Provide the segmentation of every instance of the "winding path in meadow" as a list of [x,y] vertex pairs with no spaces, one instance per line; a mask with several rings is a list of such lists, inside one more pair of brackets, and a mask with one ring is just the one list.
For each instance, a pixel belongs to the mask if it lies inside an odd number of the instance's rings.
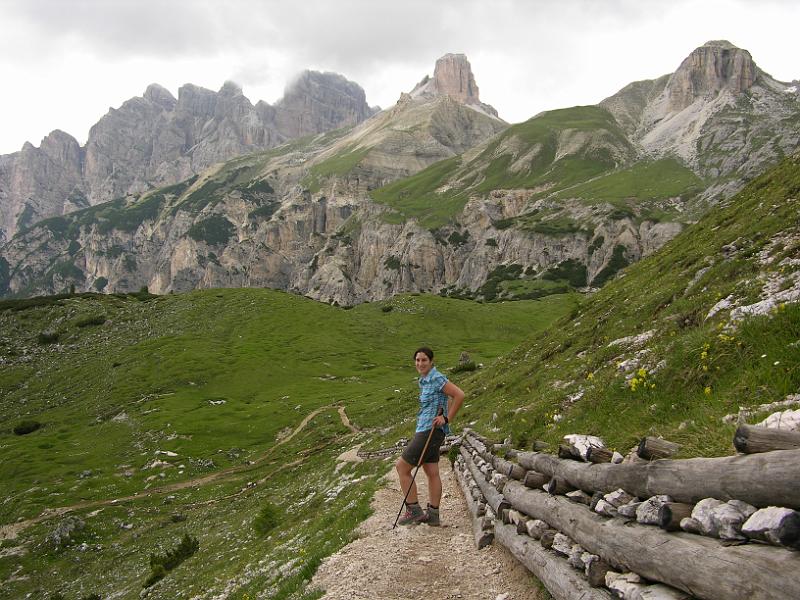
[[[343,425],[355,434],[359,431],[350,421],[346,414],[343,406],[333,404],[321,407],[309,413],[291,433],[281,439],[257,459],[247,464],[233,466],[199,477],[143,491],[132,495],[111,499],[87,501],[74,504],[69,506],[45,509],[39,516],[14,523],[0,525],[0,541],[7,539],[14,539],[23,531],[29,527],[45,520],[63,515],[78,510],[114,505],[123,502],[136,500],[156,495],[169,493],[192,487],[200,487],[223,478],[252,470],[257,467],[270,457],[274,451],[291,440],[306,427],[311,420],[321,413],[332,408],[337,408]],[[263,483],[279,471],[302,463],[307,457],[303,457],[295,461],[283,465],[256,483]],[[203,503],[215,502],[242,494],[248,487],[226,497],[212,500]]]

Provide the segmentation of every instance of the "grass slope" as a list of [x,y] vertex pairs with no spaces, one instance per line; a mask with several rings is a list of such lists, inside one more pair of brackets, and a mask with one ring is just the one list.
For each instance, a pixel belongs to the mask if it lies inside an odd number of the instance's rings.
[[[510,127],[491,140],[482,151],[467,161],[461,156],[438,162],[417,174],[374,191],[371,196],[375,201],[389,206],[407,218],[417,218],[425,227],[434,228],[447,222],[462,210],[471,194],[482,194],[498,189],[519,189],[545,186],[552,192],[585,181],[614,169],[617,163],[610,150],[632,154],[632,147],[610,113],[598,107],[586,106],[545,112],[527,121]],[[564,136],[572,136],[574,147],[564,156],[557,155]]]
[[[556,443],[566,433],[596,434],[624,453],[644,435],[660,435],[683,444],[682,456],[731,454],[734,425],[723,424],[722,417],[739,410],[782,399],[800,389],[800,304],[778,304],[770,313],[730,324],[730,307],[710,316],[711,309],[726,297],[743,307],[761,300],[764,289],[789,290],[800,283],[800,158],[794,157],[751,183],[725,207],[713,211],[652,256],[632,266],[556,326],[528,340],[489,370],[475,375],[465,383],[470,402],[464,418],[477,422],[477,427],[500,437],[511,435],[519,448],[536,438]],[[652,331],[650,338],[639,342],[623,339]]]
[[[148,555],[168,552],[186,532],[199,538],[200,550],[153,587],[156,597],[187,597],[230,586],[236,599],[268,588],[277,599],[299,591],[322,557],[349,541],[354,525],[365,517],[376,478],[389,464],[369,462],[334,472],[335,457],[360,442],[377,448],[409,433],[415,409],[415,377],[409,354],[422,343],[434,346],[441,369],[452,368],[463,350],[485,364],[507,351],[528,332],[543,328],[576,305],[575,297],[552,297],[542,301],[486,305],[431,296],[409,295],[345,310],[275,291],[227,289],[166,296],[67,296],[0,303],[0,416],[6,425],[0,432],[0,475],[6,493],[0,511],[1,524],[33,517],[48,508],[88,503],[77,515],[87,524],[65,548],[46,540],[61,520],[46,520],[30,527],[0,553],[1,598],[17,598],[31,592],[46,596],[60,589],[68,599],[117,592],[121,598],[136,598],[149,573]],[[251,524],[267,502],[277,508],[279,525],[268,535],[258,535]],[[226,477],[183,489],[171,487],[225,470],[232,470]],[[365,432],[355,436],[341,424],[335,405],[344,406],[351,421]],[[43,425],[27,435],[15,435],[11,429],[26,419]],[[321,411],[290,442],[278,444],[314,410]],[[101,502],[128,497],[115,505]]]

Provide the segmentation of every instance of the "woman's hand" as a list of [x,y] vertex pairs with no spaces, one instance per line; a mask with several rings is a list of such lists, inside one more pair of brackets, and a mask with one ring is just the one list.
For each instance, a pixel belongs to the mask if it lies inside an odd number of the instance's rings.
[[439,428],[443,427],[446,423],[446,421],[443,415],[439,415],[434,418],[432,423],[434,428]]

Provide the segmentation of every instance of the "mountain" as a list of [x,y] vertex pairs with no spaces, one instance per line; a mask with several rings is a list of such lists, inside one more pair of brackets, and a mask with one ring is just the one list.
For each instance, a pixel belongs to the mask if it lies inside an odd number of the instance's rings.
[[672,75],[632,84],[599,104],[612,113],[643,154],[655,157],[677,156],[702,179],[715,180],[703,196],[707,200],[730,195],[765,168],[800,147],[800,112],[796,85],[779,82],[758,67],[747,50],[738,48],[726,41],[710,41],[693,51]]
[[623,268],[655,252],[715,203],[723,202],[751,176],[799,146],[796,123],[800,116],[800,99],[795,86],[778,82],[759,70],[746,51],[713,41],[695,50],[672,75],[630,85],[599,105],[548,111],[512,127],[497,117],[495,109],[483,103],[468,61],[463,55],[445,55],[411,92],[402,94],[397,104],[350,129],[338,130],[232,160],[176,185],[37,224],[0,249],[0,290],[17,295],[77,289],[184,291],[199,287],[262,286],[279,288],[347,306],[416,290],[486,300],[539,297],[572,289],[600,288]]
[[0,243],[39,220],[178,182],[230,158],[279,145],[290,139],[354,125],[371,116],[374,111],[367,105],[364,92],[358,85],[337,74],[306,71],[287,87],[283,98],[272,106],[260,100],[254,107],[236,84],[227,81],[217,93],[188,83],[180,88],[177,100],[160,85],[150,85],[142,96],[130,99],[117,109],[112,109],[91,128],[85,148],[80,148],[75,139],[58,130],[47,136],[38,149],[27,143],[20,152],[0,157]]
[[[325,558],[364,533],[357,527],[370,513],[371,500],[401,502],[397,487],[377,491],[390,465],[384,458],[346,463],[346,455],[392,447],[412,430],[416,387],[408,349],[427,342],[437,350],[437,366],[468,394],[452,426],[457,434],[466,428],[521,449],[545,439],[555,451],[564,434],[585,433],[601,436],[609,448],[625,453],[647,434],[682,443],[678,457],[733,455],[732,439],[738,417],[755,424],[777,410],[800,407],[800,222],[800,156],[787,158],[718,205],[661,248],[589,297],[555,296],[535,302],[477,303],[413,293],[344,310],[273,290],[243,289],[198,290],[185,294],[86,294],[0,302],[0,415],[7,425],[0,433],[0,474],[7,492],[0,509],[2,597],[89,598],[316,598],[325,593],[308,582]],[[187,558],[151,586],[161,556]],[[175,551],[187,533],[200,545],[189,557]],[[472,372],[458,372],[459,355],[466,349],[478,367]],[[421,582],[430,572],[425,563],[409,575]],[[448,523],[455,523],[456,498],[448,498]],[[788,557],[790,549],[751,547]],[[346,554],[375,556],[375,546]],[[387,528],[395,510],[376,529]]]

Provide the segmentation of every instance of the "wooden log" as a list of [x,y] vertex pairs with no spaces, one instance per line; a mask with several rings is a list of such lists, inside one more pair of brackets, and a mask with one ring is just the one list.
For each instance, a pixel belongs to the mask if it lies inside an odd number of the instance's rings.
[[605,585],[605,574],[611,570],[611,566],[597,555],[591,555],[596,557],[596,560],[586,561],[585,573],[588,582],[591,587],[601,587]]
[[483,495],[487,503],[493,510],[495,514],[499,514],[503,508],[510,508],[511,506],[497,490],[487,482],[473,462],[471,456],[463,447],[460,451],[465,460],[465,464],[475,480]]
[[511,509],[505,508],[501,511],[500,515],[501,517],[501,521],[505,524],[511,524],[511,517],[510,515]]
[[560,459],[552,455],[523,452],[518,455],[519,465],[552,477],[561,477],[577,488],[586,491],[610,492],[620,488],[640,498],[663,494],[671,495],[672,500],[692,504],[709,497],[725,500],[739,499],[757,507],[782,506],[796,509],[800,508],[800,450],[781,450],[772,452],[717,458],[699,458],[620,464],[592,464]]
[[587,452],[587,461],[595,464],[604,463],[611,463],[613,456],[613,451],[606,448],[590,447]]
[[674,443],[660,438],[650,437],[645,437],[640,442],[637,451],[637,455],[641,458],[647,460],[655,460],[668,458],[673,455],[681,448],[680,444]]
[[566,561],[557,557],[526,536],[518,535],[511,526],[502,525],[496,528],[497,540],[544,585],[555,600],[611,600],[611,595],[604,589],[591,588],[586,580],[577,572],[568,565]]
[[547,493],[553,494],[564,495],[569,492],[575,491],[575,487],[571,485],[562,478],[554,477],[549,480],[547,484]]
[[741,424],[736,430],[733,441],[734,446],[738,452],[751,454],[779,450],[800,449],[800,432]]
[[462,489],[471,519],[473,530],[473,536],[475,543],[477,549],[481,549],[491,544],[494,538],[494,531],[492,526],[493,520],[489,519],[485,516],[485,504],[477,502],[472,499],[469,489],[467,478],[471,476],[466,468],[455,470],[456,477]]
[[683,503],[667,502],[662,505],[659,510],[659,525],[661,529],[668,531],[677,531],[681,529],[680,524],[682,519],[691,517],[693,505]]
[[529,489],[515,481],[510,481],[505,494],[515,507],[534,518],[544,519],[591,553],[599,555],[610,564],[684,591],[702,600],[737,600],[744,597],[753,600],[784,600],[788,598],[800,598],[800,578],[786,575],[800,571],[800,554],[781,548],[755,545],[725,546],[717,540],[684,533],[668,533],[660,529],[627,523],[620,519],[606,519],[593,513],[583,505],[573,503],[564,498]]
[[521,480],[525,477],[526,471],[519,465],[508,461],[499,457],[494,457],[493,464],[494,468],[500,473],[506,476],[517,480]]
[[525,486],[531,488],[540,489],[550,481],[550,477],[537,472],[532,470],[528,470],[523,478],[523,482]]

